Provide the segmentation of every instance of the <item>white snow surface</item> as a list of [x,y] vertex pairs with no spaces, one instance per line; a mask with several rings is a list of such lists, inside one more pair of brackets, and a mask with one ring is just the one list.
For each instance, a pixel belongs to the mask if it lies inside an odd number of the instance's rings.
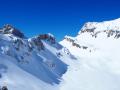
[[[98,34],[96,38],[92,36],[90,32],[83,32],[85,33],[79,32],[79,34],[75,37],[67,37],[75,41],[73,42],[76,43],[80,45],[81,46],[85,46],[89,48],[85,49],[74,46],[73,45],[69,40],[65,39],[64,40],[60,42],[60,44],[67,48],[70,52],[71,54],[75,56],[77,60],[69,60],[66,62],[69,66],[67,73],[63,75],[64,82],[62,82],[61,86],[61,90],[120,90],[120,54],[120,38],[114,38],[114,36],[107,37],[105,32],[102,32]],[[89,29],[95,27],[95,32],[104,30],[108,30],[109,27],[109,30],[116,30],[115,26],[116,28],[117,26],[117,30],[120,30],[120,19],[117,19],[112,21],[99,22],[95,22],[87,23],[89,25],[86,27],[82,26],[84,27],[80,30],[84,30]]]
[[[36,43],[40,43],[42,42],[44,47],[44,49],[40,48],[42,47],[38,45],[38,46],[32,41],[36,39],[36,37],[35,37],[28,39],[20,38],[11,34],[0,34],[0,86],[7,86],[9,90],[59,90],[59,86],[58,86],[62,80],[62,75],[67,71],[67,67],[68,65],[63,62],[64,60],[65,59],[60,57],[65,57],[69,59],[70,59],[70,55],[65,54],[64,49],[60,44],[56,43],[52,44],[50,41],[46,40],[37,41]],[[64,53],[63,55],[61,53]]]
[[[41,35],[38,39],[38,36],[31,38],[25,38],[14,36],[20,34],[19,33],[18,31],[14,32],[15,35],[11,33],[6,32],[4,34],[0,32],[0,86],[4,86],[4,85],[8,87],[8,90],[120,90],[120,54],[119,56],[120,50],[120,31],[120,19],[116,19],[116,20],[100,22],[90,22],[86,23],[79,32],[77,36],[75,37],[68,36],[66,35],[64,41],[63,39],[60,43],[54,42],[55,38],[52,34],[45,35]],[[89,32],[85,30],[93,30],[94,28],[94,32]],[[81,32],[81,30],[84,31],[86,32]],[[45,39],[48,38],[50,39]]]
[[[84,25],[81,30],[91,29],[95,29],[96,33],[98,31],[111,30],[116,30],[120,31],[120,18],[117,19],[109,21],[97,22],[88,22],[85,24]],[[79,35],[81,32],[80,30]]]

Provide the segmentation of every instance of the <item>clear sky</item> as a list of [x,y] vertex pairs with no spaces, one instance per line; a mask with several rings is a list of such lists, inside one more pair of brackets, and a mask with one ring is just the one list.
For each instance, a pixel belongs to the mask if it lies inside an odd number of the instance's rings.
[[120,0],[0,0],[0,25],[2,28],[3,24],[4,24],[8,23],[13,25],[22,31],[29,37],[36,36],[34,35],[45,33],[50,33],[54,34],[58,41],[59,41],[63,39],[65,35],[75,36],[78,32],[81,27],[85,22],[92,21],[99,21],[115,19],[120,17]]

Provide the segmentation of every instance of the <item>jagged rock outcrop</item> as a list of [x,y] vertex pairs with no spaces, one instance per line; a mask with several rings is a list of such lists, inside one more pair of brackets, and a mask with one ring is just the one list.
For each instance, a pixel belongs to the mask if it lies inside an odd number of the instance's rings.
[[34,38],[32,38],[27,41],[29,41],[28,48],[29,46],[29,51],[32,51],[36,46],[39,51],[44,49],[44,46],[41,40],[42,39],[40,39],[36,37]]
[[24,38],[24,34],[17,29],[11,25],[10,24],[6,24],[6,26],[5,24],[3,28],[1,28],[0,33],[7,34],[12,34],[18,37],[23,38]]
[[111,37],[112,36],[117,39],[120,37],[120,19],[116,19],[116,20],[109,21],[99,22],[91,22],[85,23],[81,30],[80,30],[79,34],[88,33],[90,33],[91,36],[96,38],[100,33],[105,33],[106,35],[106,37]]
[[[37,36],[31,37],[33,38],[28,38],[20,31],[11,25],[7,24],[2,28],[0,30],[0,64],[5,64],[8,68],[10,65],[10,67],[7,71],[6,75],[10,76],[14,75],[16,76],[15,77],[19,78],[19,75],[16,75],[17,70],[19,73],[19,70],[24,72],[27,74],[23,74],[22,77],[23,79],[25,75],[30,75],[29,79],[28,77],[28,82],[30,78],[31,80],[31,76],[41,81],[42,81],[47,84],[48,83],[52,85],[53,84],[59,84],[62,76],[66,71],[67,69],[67,65],[63,62],[65,58],[61,58],[56,55],[57,51],[58,52],[62,53],[62,48],[63,48],[60,44],[55,41],[55,37],[51,34],[41,34]],[[4,73],[2,72],[1,71],[1,66],[0,68],[0,82],[3,78],[2,77]],[[17,78],[11,79],[11,78],[9,79],[14,80],[15,84],[19,81],[15,79]],[[11,72],[12,68],[13,70],[11,75],[9,74],[8,73],[7,75],[8,71],[11,73]],[[64,54],[60,56],[68,58],[67,57]],[[8,60],[8,67],[5,62],[5,61],[7,62]],[[34,83],[34,79],[30,81]],[[13,64],[16,67],[12,67]],[[12,65],[9,64],[12,63]],[[11,69],[10,72],[9,69],[10,69]],[[21,82],[24,83],[24,82],[25,81]],[[1,81],[0,84],[1,86]],[[28,86],[29,87],[32,85]],[[14,70],[15,68],[15,72]],[[42,88],[41,90],[43,90]],[[20,88],[21,90],[21,87]]]
[[[8,34],[11,39],[13,42],[15,46],[15,49],[18,50],[19,50],[22,45],[24,45],[24,41],[23,43],[24,40],[23,40],[25,37],[25,35],[20,31],[11,25],[10,24],[6,24],[3,26],[4,27],[0,29],[0,33],[3,34]],[[28,41],[28,45],[25,44],[25,46],[28,46],[28,51],[32,51],[33,49],[37,47],[37,48],[39,51],[44,49],[44,46],[42,40],[45,41],[51,42],[49,43],[51,44],[55,44],[56,42],[55,38],[52,34],[48,33],[49,34],[41,34],[32,38],[29,38]],[[13,36],[17,37],[19,38],[15,38],[12,36],[10,35],[15,35]]]
[[76,48],[86,49],[89,47],[85,46],[84,46],[77,43],[76,40],[75,40],[68,36],[66,36],[63,38],[72,44],[72,46],[78,47]]
[[56,40],[55,42],[55,37],[51,34],[42,34],[38,35],[37,39],[38,37],[38,39],[50,41],[51,44],[55,44]]

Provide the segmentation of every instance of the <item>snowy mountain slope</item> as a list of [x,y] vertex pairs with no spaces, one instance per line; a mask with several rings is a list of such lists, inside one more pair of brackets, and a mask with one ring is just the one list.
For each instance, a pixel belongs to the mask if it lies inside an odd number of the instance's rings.
[[[97,31],[110,30],[111,30],[111,29],[120,31],[120,25],[119,27],[120,22],[120,18],[117,19],[109,21],[99,22],[89,22],[85,23],[81,30],[86,30],[95,29],[93,30]],[[79,31],[79,33],[80,33],[80,32]]]
[[77,59],[76,61],[71,61],[65,62],[69,65],[70,65],[67,73],[63,75],[64,82],[62,82],[61,86],[61,90],[104,90],[120,90],[120,84],[119,86],[120,80],[120,54],[119,56],[120,50],[120,37],[119,39],[120,31],[120,19],[116,19],[116,20],[101,22],[90,22],[85,24],[80,31],[76,37],[65,36],[65,38],[64,40],[60,42],[60,44],[67,48],[68,48],[69,52],[74,55]]
[[66,51],[66,49],[56,42],[54,36],[51,34],[45,34],[36,36],[32,38],[26,38],[26,36],[18,30],[12,26],[10,25],[5,25],[0,31],[0,85],[4,85],[4,84],[8,86],[9,90],[59,90],[58,84],[62,81],[62,76],[67,70],[67,64],[64,63],[65,59],[69,59],[74,58],[70,53]]
[[119,48],[120,44],[120,19],[116,19],[116,20],[101,22],[90,22],[85,24],[79,32],[77,36],[76,37],[66,36],[65,36],[64,40],[60,42],[60,44],[56,42],[55,37],[51,34],[50,33],[46,34],[41,34],[37,36],[31,38],[27,38],[24,34],[14,27],[10,25],[6,25],[2,28],[0,30],[0,85],[6,85],[9,89],[10,90],[120,90],[120,85],[119,87],[120,79],[120,58],[119,54],[120,50]]
[[11,62],[12,59],[14,62],[14,58],[8,57],[4,55],[5,56],[1,55],[0,56],[0,67],[1,65],[0,71],[2,74],[2,78],[0,78],[0,85],[3,86],[1,85],[5,85],[7,86],[9,90],[48,90],[48,88],[52,90],[56,90],[56,87],[54,87],[43,82],[34,76],[29,73],[28,73],[20,68],[18,66]]

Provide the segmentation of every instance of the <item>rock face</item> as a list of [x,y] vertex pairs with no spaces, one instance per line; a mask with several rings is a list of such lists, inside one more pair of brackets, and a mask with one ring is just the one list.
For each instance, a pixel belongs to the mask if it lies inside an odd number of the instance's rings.
[[86,30],[81,30],[81,33],[78,34],[81,34],[87,32],[91,34],[91,36],[96,38],[98,35],[98,34],[103,33],[105,33],[107,37],[115,36],[113,37],[115,38],[119,38],[120,36],[120,31],[116,30],[109,30],[97,31],[95,33],[94,29],[84,29]]
[[[58,84],[60,83],[62,75],[67,71],[67,66],[63,61],[65,60],[64,57],[68,59],[70,59],[69,55],[64,54],[63,48],[65,48],[55,41],[55,37],[51,34],[42,34],[35,36],[31,38],[26,38],[23,33],[14,27],[8,24],[1,28],[0,31],[0,85],[5,81],[10,81],[14,82],[12,85],[8,82],[7,83],[8,87],[9,87],[14,89],[11,90],[49,90],[49,85]],[[48,85],[47,88],[48,89],[44,89],[45,87],[42,86],[41,82],[46,85]],[[25,85],[26,81],[30,81],[32,83],[27,85]],[[21,87],[21,82],[22,84],[23,87]],[[36,88],[36,86],[33,86],[38,84]],[[16,82],[20,82],[20,84],[18,83]],[[59,55],[56,54],[59,53]],[[39,89],[42,88],[44,88],[43,89]],[[17,87],[15,88],[12,87]],[[55,89],[50,89],[53,90]]]
[[44,50],[44,45],[42,41],[46,41],[50,43],[52,45],[53,45],[57,44],[55,40],[55,37],[53,35],[49,34],[41,34],[32,38],[28,39],[29,43],[29,49],[30,51],[33,50],[34,47],[37,47],[38,50]]
[[[44,48],[44,46],[42,40],[47,41],[52,44],[56,44],[56,42],[55,37],[51,34],[47,33],[49,34],[41,34],[32,38],[29,38],[28,41],[29,44],[28,45],[29,49],[27,50],[32,51],[33,49],[33,48],[37,47],[38,50],[43,50]],[[0,29],[0,33],[3,34],[8,34],[10,38],[14,39],[12,38],[14,37],[10,35],[15,35],[13,36],[19,37],[17,39],[13,40],[15,44],[17,44],[16,48],[15,46],[16,50],[19,50],[20,45],[24,44],[23,43],[23,38],[25,38],[25,35],[20,31],[11,25],[9,24],[7,24],[3,26],[4,27]]]
[[89,39],[93,39],[95,40],[104,38],[105,39],[109,39],[113,38],[113,40],[118,39],[120,38],[120,19],[116,19],[116,20],[109,21],[99,22],[91,22],[85,23],[81,29],[76,37],[66,36],[65,36],[64,40],[65,40],[71,43],[72,45],[72,46],[83,49],[90,49],[88,48],[90,47],[85,44],[83,43],[87,41],[86,40],[88,41]]
[[44,46],[42,41],[40,41],[42,40],[36,37],[34,37],[28,40],[29,44],[28,43],[29,49],[31,52],[36,46],[39,51],[44,49]]
[[78,34],[86,33],[87,32],[91,34],[92,36],[96,38],[98,35],[98,34],[105,33],[107,37],[109,37],[113,36],[115,38],[119,38],[120,36],[120,18],[115,20],[110,21],[98,22],[89,22],[85,24],[79,32]]
[[67,37],[66,35],[64,39],[72,44],[72,46],[83,49],[87,49],[89,47],[81,45],[75,41],[76,40],[68,36]]
[[56,40],[55,42],[55,37],[53,35],[49,34],[41,34],[43,35],[38,35],[38,37],[36,38],[43,40],[47,40],[51,42],[51,44],[55,44]]
[[11,25],[10,24],[6,24],[6,26],[5,24],[3,28],[1,28],[0,32],[4,34],[12,34],[18,37],[23,38],[24,38],[24,34],[17,29]]

